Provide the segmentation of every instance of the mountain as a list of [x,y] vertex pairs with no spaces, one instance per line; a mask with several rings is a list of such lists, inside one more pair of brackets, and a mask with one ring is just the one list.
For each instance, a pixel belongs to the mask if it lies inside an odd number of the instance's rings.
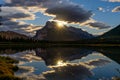
[[0,38],[9,40],[14,39],[28,39],[28,36],[21,34],[11,31],[0,31]]
[[120,25],[118,25],[118,26],[111,30],[107,32],[100,36],[101,38],[108,39],[119,39],[120,41]]
[[72,27],[69,27],[65,25],[58,25],[58,23],[53,21],[48,21],[44,27],[36,32],[36,36],[35,34],[34,39],[40,40],[44,40],[57,41],[71,41],[83,39],[88,39],[93,38],[93,36],[87,32],[86,32],[81,29],[77,28],[70,26]]

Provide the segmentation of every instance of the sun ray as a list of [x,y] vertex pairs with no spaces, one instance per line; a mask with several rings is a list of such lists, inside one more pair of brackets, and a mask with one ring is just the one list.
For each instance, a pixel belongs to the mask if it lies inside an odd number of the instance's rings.
[[59,66],[65,66],[67,64],[62,60],[58,60],[56,65]]

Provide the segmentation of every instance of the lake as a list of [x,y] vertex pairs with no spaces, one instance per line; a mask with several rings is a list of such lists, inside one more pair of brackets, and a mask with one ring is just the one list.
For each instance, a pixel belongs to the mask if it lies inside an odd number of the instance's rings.
[[20,61],[15,65],[18,65],[19,69],[16,73],[15,71],[15,75],[24,79],[25,80],[119,80],[116,78],[120,78],[120,52],[119,48],[110,47],[110,48],[105,47],[103,48],[97,48],[81,47],[77,48],[79,47],[54,47],[50,48],[43,48],[25,49],[20,49],[8,48],[0,49],[0,55],[3,56],[8,56]]

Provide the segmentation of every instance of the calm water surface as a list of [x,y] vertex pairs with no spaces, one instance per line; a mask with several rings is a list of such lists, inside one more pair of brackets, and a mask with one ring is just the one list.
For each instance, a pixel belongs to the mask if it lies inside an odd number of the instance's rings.
[[20,69],[15,73],[15,75],[21,77],[25,80],[115,80],[115,78],[120,77],[120,61],[119,56],[120,58],[120,52],[118,48],[95,49],[79,48],[35,48],[37,49],[25,50],[22,51],[9,49],[0,50],[1,56],[9,56],[18,60],[19,60],[19,63],[15,65],[18,65]]

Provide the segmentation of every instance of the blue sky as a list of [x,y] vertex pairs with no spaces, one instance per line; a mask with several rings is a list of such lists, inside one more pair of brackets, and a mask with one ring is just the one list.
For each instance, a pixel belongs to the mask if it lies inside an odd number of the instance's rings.
[[[120,17],[120,13],[119,11],[117,12],[112,12],[112,11],[115,7],[120,6],[120,2],[112,2],[100,0],[68,0],[70,1],[77,4],[81,6],[86,10],[91,11],[94,15],[92,17],[94,20],[104,23],[110,26],[112,26],[111,28],[113,28],[118,25],[120,24],[120,19],[119,21]],[[51,16],[47,16],[40,12],[37,12],[33,14],[37,17],[33,20],[25,20],[23,21],[29,24],[38,25],[45,25],[45,23],[49,20],[53,18]],[[84,25],[85,26],[81,26],[77,24],[73,24],[74,27],[82,28],[83,29],[89,32],[89,33],[96,34],[100,34],[109,30],[110,28],[100,29],[96,29],[88,27]],[[3,4],[4,0],[0,0],[0,3]]]
[[[84,5],[85,8],[92,11],[95,15],[94,18],[97,20],[102,21],[111,25],[111,26],[115,26],[119,24],[120,24],[120,19],[119,21],[120,16],[120,12],[115,13],[111,12],[113,8],[117,7],[115,6],[120,6],[120,3],[104,2],[106,1],[96,0],[71,0],[74,1],[76,3],[78,3]],[[109,9],[109,11],[103,12],[97,10],[98,7],[101,7],[106,10]]]

